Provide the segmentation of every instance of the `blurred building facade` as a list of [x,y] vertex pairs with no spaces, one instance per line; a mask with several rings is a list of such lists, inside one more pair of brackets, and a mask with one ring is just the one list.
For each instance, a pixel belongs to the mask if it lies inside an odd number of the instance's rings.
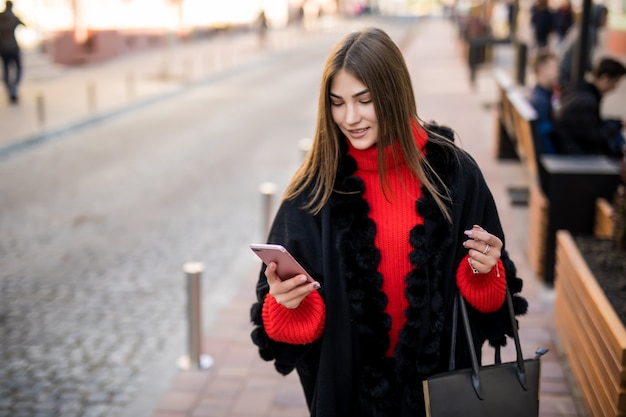
[[[184,38],[226,28],[254,26],[262,10],[271,27],[283,27],[296,18],[304,0],[14,0],[14,10],[27,24],[27,28],[21,28],[17,35],[22,45],[28,48],[40,47],[49,52],[54,62],[65,64],[82,64],[106,60],[126,52],[162,45],[172,37]],[[336,5],[336,0],[313,0],[322,4],[330,2]]]
[[626,0],[608,0],[607,6],[609,9],[609,18],[606,38],[607,50],[621,57],[626,57]]
[[[417,14],[429,14],[442,8],[498,10],[490,6],[515,2],[519,4],[533,2],[529,0],[14,0],[14,10],[27,24],[27,28],[20,28],[17,34],[21,44],[28,48],[43,48],[56,63],[72,65],[104,61],[121,54],[162,45],[174,38],[186,38],[196,36],[218,29],[254,26],[260,13],[264,11],[270,27],[283,27],[293,22],[306,24],[311,17],[331,13],[340,13],[351,16],[372,12],[390,15]],[[610,11],[606,33],[606,50],[619,56],[626,56],[626,0],[594,0],[606,4]],[[572,0],[573,7],[580,10],[583,0]],[[557,7],[562,0],[550,0],[551,6]],[[497,29],[497,21],[489,24]]]

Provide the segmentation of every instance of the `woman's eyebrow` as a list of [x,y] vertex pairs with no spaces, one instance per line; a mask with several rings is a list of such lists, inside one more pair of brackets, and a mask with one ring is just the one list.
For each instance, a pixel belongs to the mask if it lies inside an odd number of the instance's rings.
[[369,90],[367,89],[365,89],[357,93],[352,95],[352,98],[356,98],[358,97],[369,93]]
[[[366,89],[352,95],[351,97],[353,98],[357,98],[358,97],[369,93],[369,91],[370,90]],[[331,92],[329,93],[331,97],[339,99],[343,99],[342,98],[341,96]]]

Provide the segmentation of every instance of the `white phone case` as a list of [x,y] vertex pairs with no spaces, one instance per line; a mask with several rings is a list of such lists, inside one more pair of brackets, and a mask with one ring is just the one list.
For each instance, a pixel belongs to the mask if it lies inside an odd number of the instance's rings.
[[308,273],[295,259],[282,245],[272,244],[251,244],[250,247],[255,254],[267,265],[271,262],[276,262],[277,266],[276,274],[283,280],[289,279],[297,275],[304,274],[310,282],[314,282],[313,278]]

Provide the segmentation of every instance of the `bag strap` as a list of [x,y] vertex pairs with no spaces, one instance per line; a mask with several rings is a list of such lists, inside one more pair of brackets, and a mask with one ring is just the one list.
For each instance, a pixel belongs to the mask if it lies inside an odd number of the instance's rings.
[[[465,301],[458,291],[456,291],[453,309],[453,316],[451,346],[449,365],[452,371],[455,367],[456,339],[458,316],[459,310],[461,314],[461,319],[470,352],[471,365],[472,369],[471,381],[474,389],[477,395],[480,399],[484,399],[481,386],[478,361],[474,344]],[[517,377],[524,391],[528,389],[526,374],[523,356],[513,306],[511,295],[507,287],[506,294],[506,303],[510,318],[511,328],[516,350],[516,359],[517,365],[516,369]],[[498,349],[496,349],[496,361],[500,355]]]
[[[458,323],[458,291],[455,291],[455,297],[453,302],[452,323],[452,329],[449,360],[448,370],[453,371],[456,367],[456,359],[455,355],[456,349],[456,343]],[[502,364],[501,353],[501,345],[494,346],[494,364]],[[542,355],[545,353],[539,353],[542,348],[538,348],[538,353]]]
[[448,370],[453,371],[456,367],[456,343],[458,323],[458,302],[459,292],[455,291],[453,306],[452,321],[452,330],[450,348],[449,365]]
[[513,306],[512,297],[507,287],[506,295],[506,299],[508,307],[511,327],[512,332],[516,350],[517,372],[518,379],[524,390],[527,391],[528,387],[525,368],[521,345],[518,332],[518,324],[515,318],[514,308]]

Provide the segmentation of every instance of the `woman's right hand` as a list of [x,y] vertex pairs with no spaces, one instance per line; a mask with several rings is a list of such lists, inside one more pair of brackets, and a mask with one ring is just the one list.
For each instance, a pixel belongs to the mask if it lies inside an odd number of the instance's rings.
[[276,274],[276,262],[270,262],[265,270],[265,274],[270,289],[269,292],[276,300],[280,304],[289,309],[294,309],[298,307],[302,301],[307,295],[321,287],[318,282],[308,282],[306,275],[297,275],[289,279],[283,280]]

